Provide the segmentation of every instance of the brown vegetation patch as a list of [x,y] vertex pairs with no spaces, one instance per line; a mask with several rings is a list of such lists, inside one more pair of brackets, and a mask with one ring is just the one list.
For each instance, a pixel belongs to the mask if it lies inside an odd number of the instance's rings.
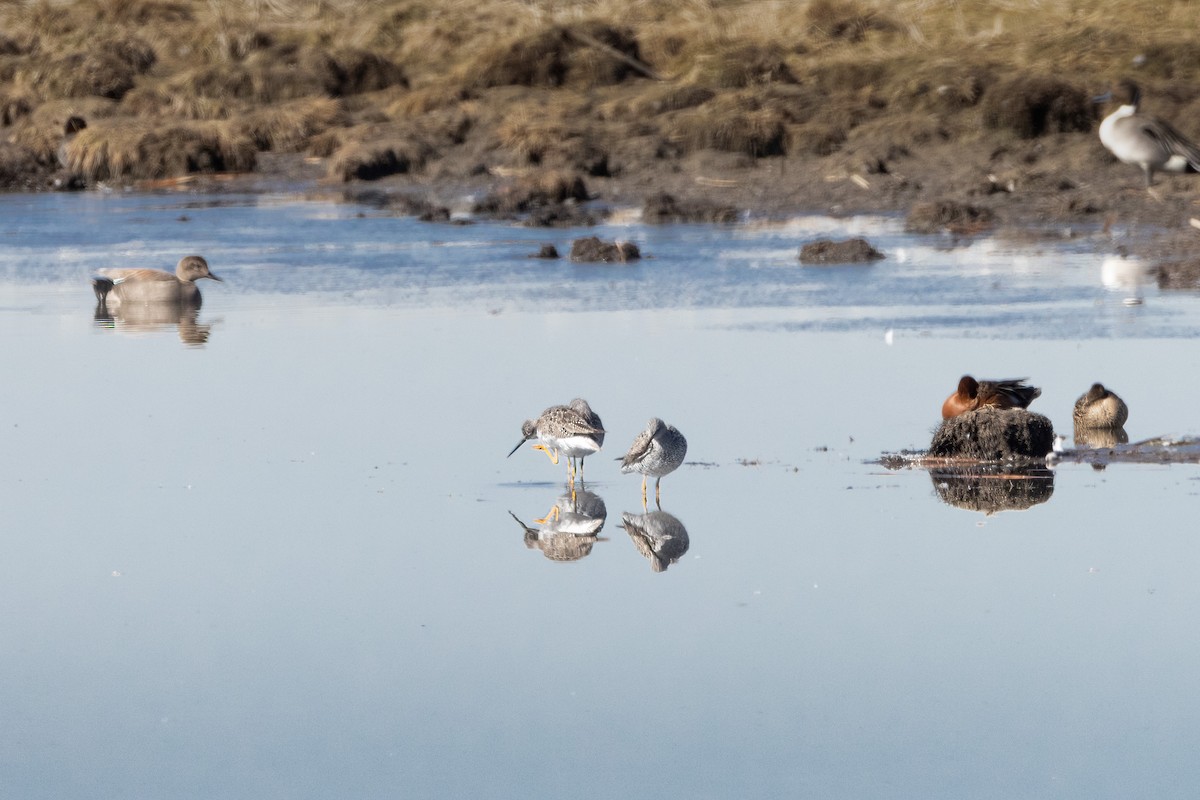
[[989,209],[949,200],[919,203],[913,206],[906,220],[906,231],[917,233],[939,233],[943,231],[966,235],[978,233],[994,224],[996,215]]
[[346,181],[355,180],[376,180],[390,175],[413,172],[422,168],[433,153],[433,149],[424,138],[410,129],[373,129],[367,132],[354,132],[356,138],[342,145],[332,156],[327,170],[330,177]]
[[332,127],[346,124],[348,120],[340,100],[324,97],[295,101],[256,111],[239,118],[235,124],[253,140],[258,149],[285,152],[293,152],[302,149],[309,140]]
[[679,144],[685,154],[706,148],[723,151],[741,153],[755,157],[782,155],[786,153],[787,131],[785,124],[788,118],[784,111],[773,105],[764,106],[756,96],[748,94],[736,94],[729,96],[720,96],[700,107],[681,112],[672,119],[668,127],[668,138]]
[[1023,138],[1033,138],[1051,133],[1091,131],[1094,118],[1094,106],[1087,93],[1075,86],[1055,78],[1021,75],[998,83],[987,91],[982,104],[984,126],[993,129],[1008,130]]
[[890,20],[852,0],[813,0],[808,5],[805,15],[810,34],[833,39],[842,39],[854,42],[861,41],[870,30],[890,30],[895,26]]
[[782,46],[774,42],[734,41],[716,51],[707,53],[698,58],[696,66],[690,76],[690,83],[724,89],[738,89],[758,85],[767,85],[776,83],[795,84],[797,80],[786,60],[787,53]]
[[643,206],[642,218],[644,222],[652,224],[683,223],[734,223],[739,221],[740,213],[736,207],[704,200],[679,200],[668,193],[658,193],[647,198]]
[[69,169],[90,182],[125,178],[148,179],[180,176],[185,174],[251,170],[254,166],[256,147],[249,136],[224,123],[175,123],[158,125],[122,118],[90,125],[76,135],[65,149]]
[[590,197],[585,183],[579,175],[557,171],[545,171],[523,177],[488,194],[473,207],[473,213],[490,214],[513,214],[526,213],[536,209],[565,203],[586,201]]
[[838,241],[827,239],[820,239],[802,246],[799,253],[799,262],[806,264],[816,264],[820,265],[868,262],[885,258],[884,254],[877,250],[861,237]]
[[593,20],[566,26],[556,25],[508,43],[493,46],[480,54],[469,68],[473,85],[482,88],[509,85],[554,88],[569,84],[584,87],[604,86],[619,83],[632,75],[644,74],[635,66],[640,60],[637,41],[630,30]]
[[33,109],[33,105],[28,97],[21,95],[11,95],[0,93],[0,126],[11,126],[20,119],[29,115]]
[[636,244],[626,241],[605,242],[594,236],[578,239],[573,242],[569,257],[571,261],[581,263],[624,263],[640,259],[640,251]]
[[396,85],[408,87],[408,80],[403,69],[388,58],[373,52],[350,48],[343,48],[328,52],[311,54],[310,59],[310,69],[321,77],[323,90],[331,96],[338,97],[385,89]]
[[988,462],[1013,462],[1042,460],[1053,450],[1054,434],[1052,423],[1045,416],[1019,408],[999,409],[989,406],[978,410],[959,415],[943,421],[933,436],[929,452],[931,457],[962,458]]
[[1161,263],[1152,269],[1152,273],[1159,289],[1166,290],[1193,290],[1200,289],[1200,258],[1188,258]]
[[105,53],[89,53],[73,53],[54,60],[43,66],[21,76],[26,83],[37,86],[54,96],[65,97],[96,96],[119,100],[135,85],[138,71],[116,55]]
[[45,165],[39,162],[37,155],[31,149],[0,140],[0,189],[13,190],[29,190],[35,188],[41,176],[47,172]]

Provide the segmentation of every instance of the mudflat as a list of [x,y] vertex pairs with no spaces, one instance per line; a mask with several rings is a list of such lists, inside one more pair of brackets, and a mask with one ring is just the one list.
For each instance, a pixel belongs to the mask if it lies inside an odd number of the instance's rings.
[[437,221],[448,219],[447,204],[467,191],[478,197],[473,214],[518,216],[538,225],[580,225],[595,221],[607,205],[645,205],[648,219],[724,222],[745,210],[760,213],[893,211],[908,214],[912,229],[969,234],[1004,226],[1063,237],[1085,227],[1124,237],[1113,241],[1161,263],[1164,286],[1200,287],[1200,270],[1190,258],[1198,176],[1161,174],[1148,192],[1137,168],[1117,162],[1101,145],[1095,129],[1108,109],[1092,99],[1122,77],[1139,81],[1146,112],[1168,119],[1186,136],[1200,137],[1200,50],[1189,2],[1160,2],[1152,19],[1127,0],[1098,3],[987,2],[966,4],[824,0],[805,2],[588,2],[276,2],[256,4],[187,0],[4,3],[0,14],[0,187],[16,191],[126,185],[148,190],[181,186],[328,189]]

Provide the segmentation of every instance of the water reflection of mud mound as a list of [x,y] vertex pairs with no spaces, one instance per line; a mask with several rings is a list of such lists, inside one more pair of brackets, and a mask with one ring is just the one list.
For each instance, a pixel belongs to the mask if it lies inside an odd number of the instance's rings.
[[622,514],[622,527],[626,530],[638,551],[649,560],[654,572],[662,572],[677,561],[689,550],[690,540],[686,529],[679,519],[661,510],[639,515],[626,512]]
[[1047,501],[1054,492],[1054,472],[1043,467],[1030,467],[1021,469],[993,470],[977,468],[951,468],[931,470],[930,475],[939,497],[944,503],[963,509],[993,514],[1002,511],[1023,510]]
[[987,462],[1015,462],[1035,460],[1041,461],[1053,449],[1054,435],[1052,423],[1044,416],[1020,408],[1004,409],[987,407],[953,417],[944,421],[935,433],[928,454],[933,457],[972,459]]

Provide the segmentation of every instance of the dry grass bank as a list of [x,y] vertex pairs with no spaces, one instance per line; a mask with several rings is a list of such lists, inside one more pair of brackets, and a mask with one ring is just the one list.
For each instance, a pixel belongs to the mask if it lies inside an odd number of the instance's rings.
[[[10,185],[38,185],[63,162],[88,180],[118,181],[204,171],[254,169],[256,152],[290,152],[325,159],[329,180],[370,180],[401,172],[448,180],[542,169],[575,171],[595,183],[710,169],[736,184],[736,172],[779,164],[778,174],[839,175],[887,193],[883,206],[942,189],[962,194],[1070,192],[1089,163],[1106,164],[1091,133],[1097,117],[1090,96],[1121,75],[1139,79],[1154,110],[1200,136],[1200,45],[1192,3],[1065,0],[808,0],[600,0],[564,3],[557,0],[271,0],[250,4],[228,0],[0,0],[0,177]],[[63,126],[71,115],[84,116],[89,126],[62,148]],[[1061,199],[1064,213],[1100,211],[1093,200]]]

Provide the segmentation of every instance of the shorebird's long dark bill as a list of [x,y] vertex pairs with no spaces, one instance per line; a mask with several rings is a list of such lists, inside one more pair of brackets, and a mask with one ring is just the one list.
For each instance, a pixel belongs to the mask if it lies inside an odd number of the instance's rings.
[[528,439],[522,439],[510,452],[506,458],[509,457],[519,449]]

